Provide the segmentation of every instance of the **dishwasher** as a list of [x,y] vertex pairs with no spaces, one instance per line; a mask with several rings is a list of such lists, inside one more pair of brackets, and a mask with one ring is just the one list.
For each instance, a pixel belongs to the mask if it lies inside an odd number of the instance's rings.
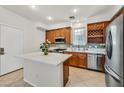
[[103,55],[101,54],[88,54],[88,69],[100,71],[102,71],[102,64],[103,60],[102,62]]

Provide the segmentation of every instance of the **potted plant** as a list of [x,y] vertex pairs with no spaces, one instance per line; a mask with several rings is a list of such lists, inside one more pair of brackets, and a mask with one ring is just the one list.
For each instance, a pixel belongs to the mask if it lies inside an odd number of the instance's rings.
[[43,53],[44,51],[44,55],[48,55],[48,49],[50,48],[50,44],[45,42],[41,44],[40,45],[40,50],[41,48]]

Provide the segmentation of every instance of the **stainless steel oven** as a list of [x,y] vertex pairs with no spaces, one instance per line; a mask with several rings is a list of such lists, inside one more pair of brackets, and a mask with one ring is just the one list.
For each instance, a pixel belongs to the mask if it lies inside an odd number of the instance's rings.
[[65,37],[55,37],[55,43],[58,44],[64,44],[65,42]]

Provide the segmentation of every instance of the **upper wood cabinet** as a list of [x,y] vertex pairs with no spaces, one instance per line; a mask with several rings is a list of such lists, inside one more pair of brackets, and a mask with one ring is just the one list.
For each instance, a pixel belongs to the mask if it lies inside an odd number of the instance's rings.
[[48,31],[50,32],[46,32],[46,40],[48,40],[52,43],[55,43],[55,33],[52,31]]
[[57,29],[59,30],[54,30],[51,32],[55,33],[55,37],[59,37],[60,35],[60,31],[62,30]]
[[106,37],[106,28],[109,23],[109,21],[107,21],[103,22],[93,23],[87,25],[88,33],[88,43],[105,43]]
[[64,34],[66,41],[67,44],[70,44],[71,42],[71,28],[65,28],[64,30]]
[[55,43],[55,37],[65,37],[65,40],[67,44],[70,44],[71,42],[70,37],[71,39],[71,28],[69,27],[64,27],[66,28],[62,28],[50,30],[49,29],[46,33],[46,40],[48,40],[52,43]]

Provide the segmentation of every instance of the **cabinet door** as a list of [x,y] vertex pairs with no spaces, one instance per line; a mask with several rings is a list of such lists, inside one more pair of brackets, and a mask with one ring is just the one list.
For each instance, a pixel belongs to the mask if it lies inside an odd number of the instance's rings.
[[66,28],[65,31],[65,36],[67,45],[68,44],[72,43],[71,42],[70,38],[72,37],[70,37],[71,33],[71,28]]
[[68,61],[69,61],[69,65],[72,66],[84,68],[87,68],[87,54],[83,53],[71,52],[66,53],[68,52],[65,53],[68,54],[72,54],[72,58],[71,56]]
[[77,58],[77,56],[76,55],[72,55],[71,59],[69,63],[71,64],[69,65],[76,66]]
[[78,60],[79,62],[78,58],[78,54],[75,52],[71,53],[72,55],[72,56],[70,60],[69,64],[73,66],[77,66]]
[[49,40],[51,43],[51,39],[50,32],[49,30],[47,33],[46,31],[46,40]]
[[65,31],[66,30],[63,29],[59,30],[59,32],[61,37],[65,37]]
[[59,37],[60,35],[60,30],[58,29],[56,30],[55,31],[55,37]]
[[49,40],[51,43],[55,43],[55,32],[53,31],[50,31],[46,32],[46,40]]
[[51,31],[50,36],[51,34],[51,38],[50,38],[52,43],[55,43],[55,31]]
[[81,67],[86,68],[87,67],[86,58],[86,54],[79,53],[78,56],[78,61],[79,59],[78,64],[78,66]]

